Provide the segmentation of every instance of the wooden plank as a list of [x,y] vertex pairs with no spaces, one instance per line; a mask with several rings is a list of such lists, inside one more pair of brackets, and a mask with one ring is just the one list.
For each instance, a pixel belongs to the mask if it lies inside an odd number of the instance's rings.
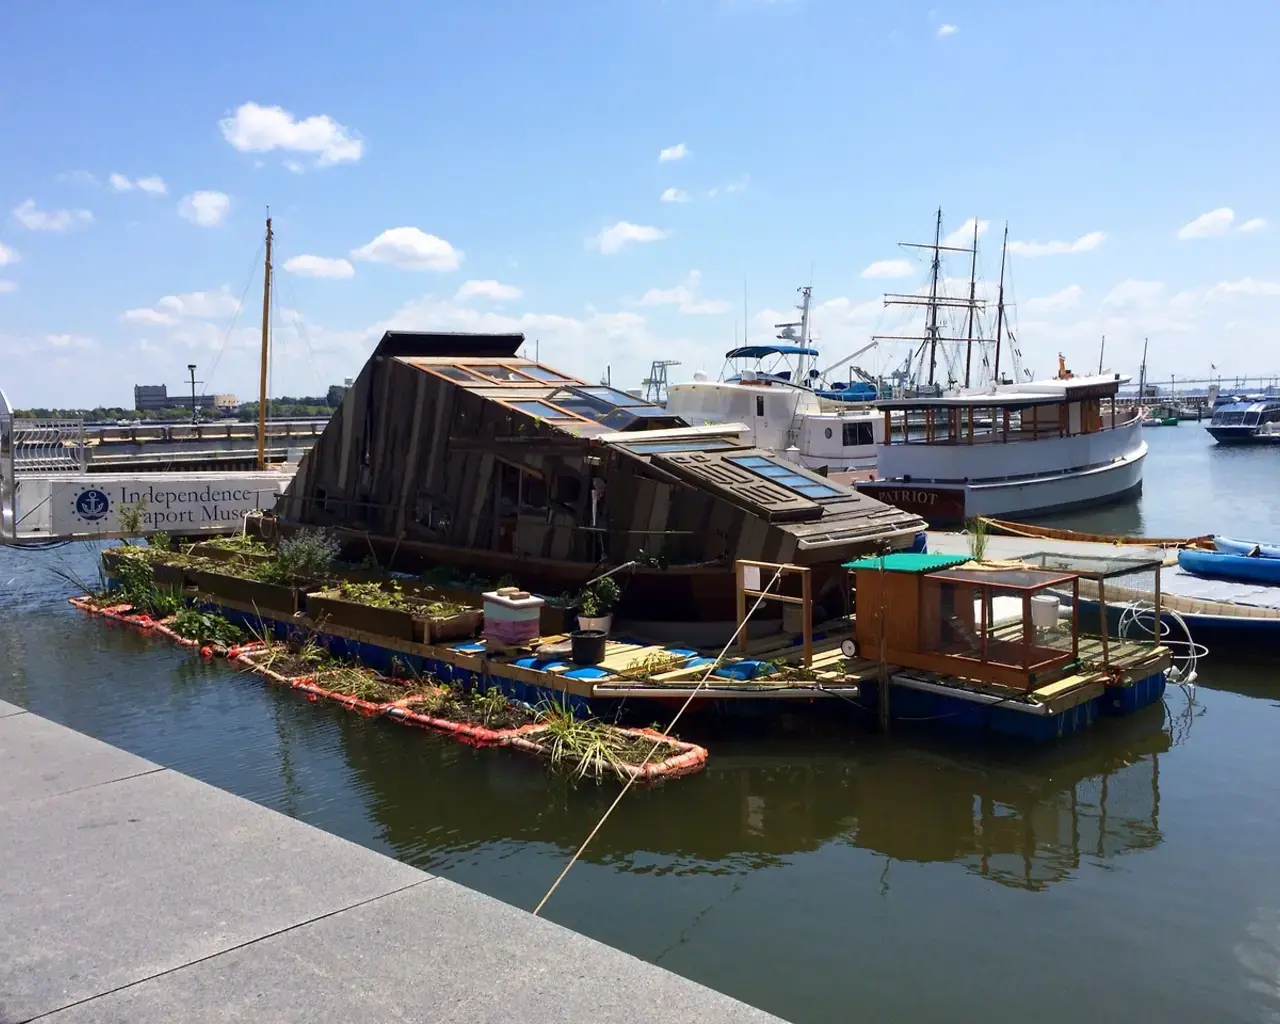
[[472,497],[470,520],[467,530],[467,547],[475,547],[477,532],[482,518],[488,516],[491,485],[495,485],[495,457],[488,453],[478,455],[479,461]]
[[424,373],[416,373],[414,409],[410,423],[407,453],[404,460],[404,472],[401,484],[396,519],[396,531],[399,535],[405,528],[406,509],[410,493],[418,471],[419,448],[422,438],[422,422],[428,386],[428,375]]

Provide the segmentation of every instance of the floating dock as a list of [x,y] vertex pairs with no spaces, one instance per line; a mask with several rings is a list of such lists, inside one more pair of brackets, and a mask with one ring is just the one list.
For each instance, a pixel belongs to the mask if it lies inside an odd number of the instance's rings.
[[0,701],[0,907],[0,1020],[9,1021],[91,1022],[338,1021],[353,1024],[410,1020],[463,1024],[504,1019],[610,1024],[663,1018],[709,1022],[778,1022],[777,1018],[545,920],[174,772]]

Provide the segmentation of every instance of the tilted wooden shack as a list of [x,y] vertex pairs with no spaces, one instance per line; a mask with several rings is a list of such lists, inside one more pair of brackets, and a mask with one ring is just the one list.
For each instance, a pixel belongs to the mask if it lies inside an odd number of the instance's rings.
[[512,573],[522,586],[553,593],[576,588],[606,567],[639,559],[626,588],[626,608],[646,618],[730,619],[734,612],[734,558],[749,558],[814,566],[815,594],[840,612],[841,562],[884,546],[904,548],[923,527],[922,519],[853,491],[771,453],[741,444],[742,424],[691,424],[640,398],[517,356],[524,336],[386,332],[276,507],[282,521],[350,530],[386,558],[402,565],[445,564],[492,576]]

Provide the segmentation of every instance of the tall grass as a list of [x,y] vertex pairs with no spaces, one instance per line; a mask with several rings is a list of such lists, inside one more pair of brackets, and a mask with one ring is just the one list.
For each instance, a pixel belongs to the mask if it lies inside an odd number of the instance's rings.
[[976,561],[984,561],[987,543],[987,525],[984,519],[977,517],[973,517],[966,520],[965,524],[970,557]]

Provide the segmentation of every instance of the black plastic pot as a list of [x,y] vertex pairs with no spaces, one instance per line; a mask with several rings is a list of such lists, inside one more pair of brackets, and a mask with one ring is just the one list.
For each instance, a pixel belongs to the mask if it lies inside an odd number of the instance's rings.
[[578,630],[570,633],[571,649],[571,659],[579,665],[590,666],[598,665],[604,658],[608,633],[602,630]]

